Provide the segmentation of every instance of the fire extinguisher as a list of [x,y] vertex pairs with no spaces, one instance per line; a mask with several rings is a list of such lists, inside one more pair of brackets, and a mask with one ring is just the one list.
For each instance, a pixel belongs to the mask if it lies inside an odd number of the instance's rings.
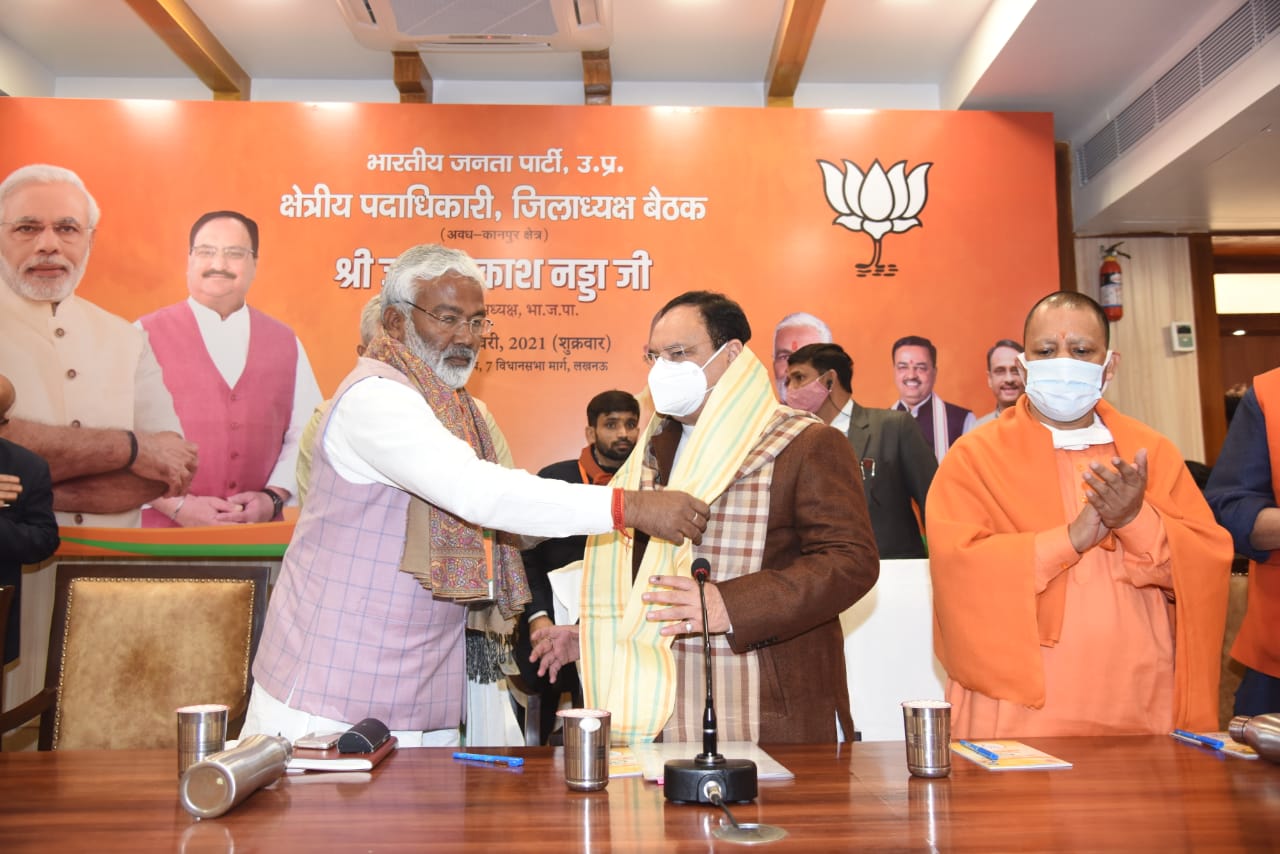
[[1104,259],[1099,270],[1100,302],[1108,319],[1115,322],[1123,317],[1122,270],[1118,256],[1130,258],[1129,254],[1119,251],[1122,241],[1113,245],[1099,248]]

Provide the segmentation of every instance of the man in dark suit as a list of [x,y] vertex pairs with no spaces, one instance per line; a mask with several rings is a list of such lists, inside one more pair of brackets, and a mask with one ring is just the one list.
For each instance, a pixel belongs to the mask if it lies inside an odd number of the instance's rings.
[[[48,465],[41,457],[10,441],[0,438],[0,585],[16,587],[4,641],[4,660],[6,664],[18,657],[21,582],[23,564],[39,562],[53,554],[60,542],[57,523],[53,510],[52,482]],[[14,388],[7,378],[0,374],[0,435],[8,422],[7,415],[15,400]]]
[[[553,593],[547,573],[582,560],[587,540],[586,535],[545,539],[535,547],[521,553],[532,599],[519,618],[514,650],[515,659],[526,688],[541,695],[542,716],[540,726],[541,743],[546,743],[555,722],[554,713],[562,693],[569,692],[576,707],[582,707],[582,693],[575,665],[569,664],[561,669],[554,684],[538,673],[538,665],[530,660],[532,632],[555,626]],[[539,477],[605,486],[630,454],[638,439],[640,408],[635,396],[620,390],[611,390],[595,395],[587,405],[585,435],[587,443],[578,457],[551,464],[538,472]]]
[[906,412],[862,407],[851,397],[852,360],[838,344],[809,344],[794,352],[788,359],[787,404],[813,413],[847,435],[861,464],[864,492],[881,559],[927,557],[920,524],[924,518],[926,496],[938,464],[911,416]]

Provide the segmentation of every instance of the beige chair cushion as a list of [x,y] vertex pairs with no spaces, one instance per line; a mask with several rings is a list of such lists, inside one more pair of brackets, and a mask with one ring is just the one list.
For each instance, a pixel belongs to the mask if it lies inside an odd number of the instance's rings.
[[75,578],[68,600],[60,668],[58,708],[54,734],[55,749],[176,749],[176,707],[200,703],[228,704],[231,719],[244,711],[248,694],[254,588],[251,581],[213,578],[201,580]]

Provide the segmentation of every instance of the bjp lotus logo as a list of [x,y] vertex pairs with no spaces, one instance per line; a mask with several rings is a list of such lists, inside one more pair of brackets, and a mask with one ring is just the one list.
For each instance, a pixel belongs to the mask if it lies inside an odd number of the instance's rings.
[[865,232],[873,241],[873,254],[870,262],[856,264],[857,276],[895,276],[897,271],[897,264],[882,264],[882,240],[887,233],[902,233],[922,224],[918,217],[927,200],[927,174],[932,163],[919,164],[907,174],[905,161],[898,162],[886,172],[877,159],[865,173],[854,163],[844,159],[844,171],[834,164],[818,160],[823,174],[826,199],[838,215],[833,222],[853,231]]

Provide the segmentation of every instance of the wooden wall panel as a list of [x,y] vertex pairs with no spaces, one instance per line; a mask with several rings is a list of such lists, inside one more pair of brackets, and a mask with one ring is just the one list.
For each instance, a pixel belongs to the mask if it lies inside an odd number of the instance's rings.
[[[1190,321],[1194,317],[1188,245],[1186,238],[1121,238],[1093,237],[1076,240],[1076,262],[1079,291],[1098,298],[1099,247],[1125,239],[1123,249],[1133,257],[1120,260],[1124,269],[1124,318],[1112,324],[1111,348],[1122,355],[1117,375],[1104,396],[1122,411],[1170,437],[1187,459],[1205,460],[1205,448],[1196,353],[1172,353],[1167,329],[1172,321]],[[1216,335],[1216,329],[1197,330],[1198,336]]]

